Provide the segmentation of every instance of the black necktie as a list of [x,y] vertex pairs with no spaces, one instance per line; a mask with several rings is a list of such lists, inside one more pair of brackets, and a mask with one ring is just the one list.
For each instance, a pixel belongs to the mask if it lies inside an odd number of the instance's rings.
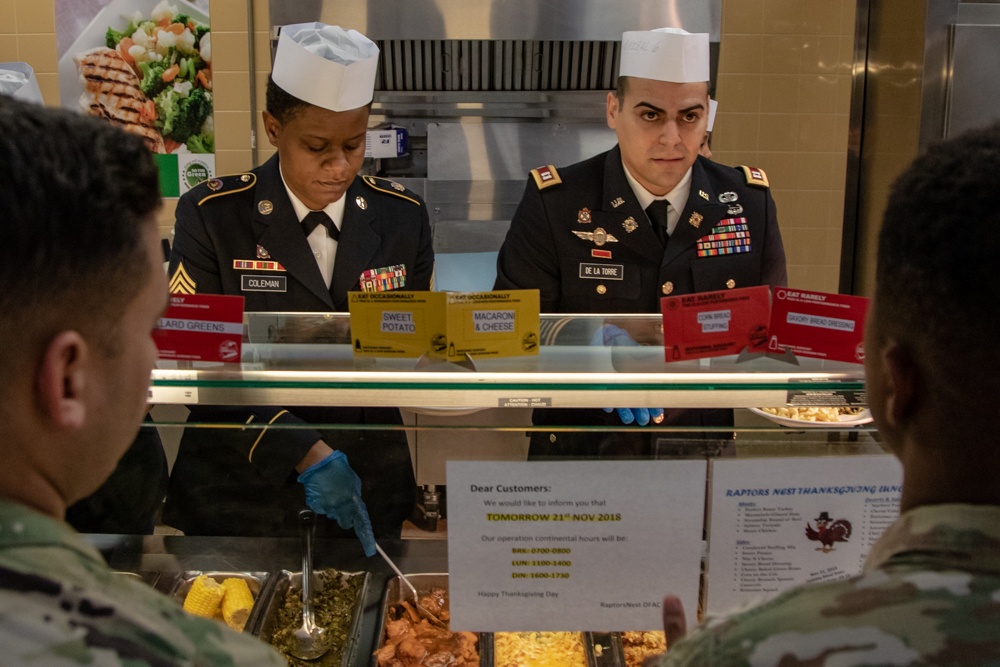
[[667,229],[667,210],[670,202],[662,198],[661,200],[654,200],[645,210],[650,221],[655,232],[663,245],[666,246],[669,236]]
[[334,240],[339,240],[339,230],[328,215],[323,211],[311,211],[302,221],[302,225],[304,233],[308,237],[317,227],[321,225],[327,228],[330,237]]

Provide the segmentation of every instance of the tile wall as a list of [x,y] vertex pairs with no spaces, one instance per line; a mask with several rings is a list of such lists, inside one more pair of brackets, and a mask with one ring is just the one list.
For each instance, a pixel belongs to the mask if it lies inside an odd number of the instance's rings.
[[725,164],[748,164],[763,168],[767,172],[777,207],[787,257],[790,286],[833,292],[838,291],[855,27],[855,0],[724,0],[719,72],[716,91],[720,106],[712,140],[714,159]]
[[[723,0],[721,51],[717,95],[721,104],[713,139],[714,158],[723,163],[756,165],[767,171],[778,208],[788,259],[790,284],[804,288],[836,292],[838,284],[854,30],[855,0]],[[217,172],[230,173],[252,168],[251,127],[255,127],[259,162],[273,153],[260,125],[259,112],[264,106],[264,90],[269,67],[268,0],[235,0],[212,0],[213,57],[216,118]],[[0,0],[0,15],[15,17],[0,26],[0,60],[26,60],[33,66],[48,104],[58,104],[54,0]],[[256,71],[257,118],[250,118],[249,18],[253,19],[252,45]],[[161,216],[161,228],[169,234],[174,206],[169,201]]]

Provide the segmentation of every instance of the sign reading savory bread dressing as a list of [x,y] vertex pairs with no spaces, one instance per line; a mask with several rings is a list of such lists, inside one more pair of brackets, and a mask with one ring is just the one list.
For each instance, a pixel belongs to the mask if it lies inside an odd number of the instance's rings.
[[452,631],[585,631],[595,629],[662,630],[661,601],[668,592],[681,597],[692,628],[696,622],[702,551],[703,512],[707,465],[705,461],[575,461],[547,462],[450,461],[446,464],[449,499],[448,553]]
[[244,297],[206,294],[171,294],[167,310],[158,322],[153,337],[158,349],[158,358],[165,359],[236,363],[240,362],[243,333],[243,319]]
[[766,352],[767,328],[770,312],[770,294],[767,285],[745,288],[698,293],[660,299],[663,324],[665,362],[737,354],[745,350],[752,352]]
[[795,355],[855,363],[862,363],[864,359],[863,339],[865,318],[870,300],[864,297],[782,288],[775,289],[770,321],[768,350],[772,352],[791,350]]
[[538,354],[539,308],[539,294],[537,290],[517,290],[502,292],[399,292],[350,292],[349,305],[354,354],[364,356],[401,357],[430,357],[458,361],[469,356],[473,358],[517,356]]

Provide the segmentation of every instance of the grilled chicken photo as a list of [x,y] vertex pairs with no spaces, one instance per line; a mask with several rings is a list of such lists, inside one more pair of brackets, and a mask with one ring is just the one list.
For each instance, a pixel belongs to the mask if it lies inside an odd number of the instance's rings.
[[156,117],[155,106],[141,90],[139,80],[132,69],[117,51],[103,46],[79,54],[74,58],[86,89],[79,101],[90,115],[106,119],[118,125],[127,131],[141,136],[153,153],[165,153],[164,139],[154,125]]

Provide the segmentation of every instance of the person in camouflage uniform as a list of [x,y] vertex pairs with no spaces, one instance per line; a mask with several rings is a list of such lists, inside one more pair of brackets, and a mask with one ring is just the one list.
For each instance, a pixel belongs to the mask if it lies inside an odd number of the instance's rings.
[[[879,240],[875,290],[865,334],[867,392],[872,413],[887,446],[902,461],[904,476],[900,518],[883,534],[871,552],[859,576],[840,582],[796,588],[756,608],[710,621],[694,635],[672,646],[658,664],[664,667],[695,665],[813,666],[912,665],[1000,665],[1000,461],[993,425],[1000,398],[1000,358],[994,346],[1000,338],[1000,282],[995,278],[997,230],[1000,226],[1000,209],[994,204],[996,176],[1000,171],[1000,123],[934,145],[897,179],[891,194]],[[664,602],[664,623],[670,640],[684,636],[683,611],[677,598],[669,595]]]
[[97,551],[63,521],[68,505],[91,494],[111,473],[136,434],[145,411],[149,375],[157,353],[151,334],[166,305],[167,291],[155,215],[160,205],[156,165],[140,138],[83,115],[31,105],[0,95],[0,196],[6,209],[0,219],[0,374],[0,424],[4,425],[0,464],[0,665],[284,665],[281,655],[253,637],[241,635],[216,622],[187,615],[176,603],[138,582],[128,581],[113,573]]

